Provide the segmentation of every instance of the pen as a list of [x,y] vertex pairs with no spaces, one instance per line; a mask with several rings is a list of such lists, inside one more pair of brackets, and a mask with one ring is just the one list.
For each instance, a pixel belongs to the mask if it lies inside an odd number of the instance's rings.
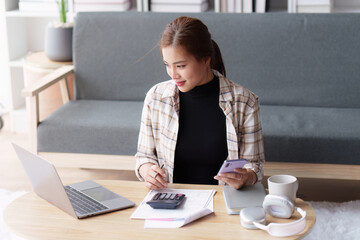
[[[154,177],[155,180],[156,178],[157,177],[159,173],[157,172]],[[159,168],[163,169],[164,165],[163,163],[162,166]]]

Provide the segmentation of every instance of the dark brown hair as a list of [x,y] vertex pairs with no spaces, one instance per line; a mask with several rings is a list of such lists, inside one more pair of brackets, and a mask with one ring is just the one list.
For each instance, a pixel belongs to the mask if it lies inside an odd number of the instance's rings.
[[223,75],[226,76],[225,67],[222,58],[221,52],[216,42],[212,39],[207,27],[203,22],[198,19],[189,17],[182,16],[177,18],[167,25],[164,30],[161,38],[159,44],[161,49],[170,46],[183,46],[191,54],[198,60],[200,60],[206,57],[211,57],[210,67],[218,71]]

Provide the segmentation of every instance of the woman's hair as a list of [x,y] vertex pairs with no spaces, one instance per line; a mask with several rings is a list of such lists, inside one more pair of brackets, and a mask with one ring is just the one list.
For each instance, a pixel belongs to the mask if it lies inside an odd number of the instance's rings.
[[198,19],[189,17],[182,16],[177,18],[167,25],[164,30],[161,38],[159,44],[161,49],[170,46],[180,46],[185,47],[186,50],[195,57],[198,61],[206,57],[211,57],[210,67],[218,71],[223,75],[226,76],[225,67],[222,58],[221,52],[216,42],[212,39],[210,34],[206,25]]

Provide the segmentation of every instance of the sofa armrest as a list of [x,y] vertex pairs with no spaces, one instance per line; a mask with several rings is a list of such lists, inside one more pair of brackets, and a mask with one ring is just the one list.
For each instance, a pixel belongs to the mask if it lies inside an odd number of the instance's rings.
[[37,95],[42,91],[61,80],[65,78],[74,72],[74,66],[72,65],[67,65],[69,66],[64,66],[57,69],[43,77],[38,81],[37,81],[33,84],[27,87],[22,90],[22,96],[25,97],[32,97]]
[[67,77],[74,72],[74,66],[72,65],[61,67],[48,74],[29,86],[28,86],[22,90],[22,96],[26,98],[27,114],[28,128],[29,139],[32,152],[37,153],[37,129],[39,122],[39,93],[58,82],[60,83],[60,87],[62,98],[64,104],[70,100],[69,87],[68,89]]

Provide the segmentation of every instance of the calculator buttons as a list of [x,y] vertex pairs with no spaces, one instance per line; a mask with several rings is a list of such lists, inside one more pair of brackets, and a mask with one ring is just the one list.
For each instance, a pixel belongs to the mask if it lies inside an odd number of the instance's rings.
[[151,200],[146,202],[148,204],[153,208],[156,209],[173,209],[180,205],[185,198],[185,194],[177,193],[156,193]]
[[161,194],[158,199],[159,200],[163,200],[166,196],[168,194],[164,193],[161,193]]
[[162,193],[157,193],[153,198],[154,200],[158,200],[158,199],[161,194]]
[[172,194],[170,194],[168,193],[166,197],[165,196],[164,200],[169,200]]

